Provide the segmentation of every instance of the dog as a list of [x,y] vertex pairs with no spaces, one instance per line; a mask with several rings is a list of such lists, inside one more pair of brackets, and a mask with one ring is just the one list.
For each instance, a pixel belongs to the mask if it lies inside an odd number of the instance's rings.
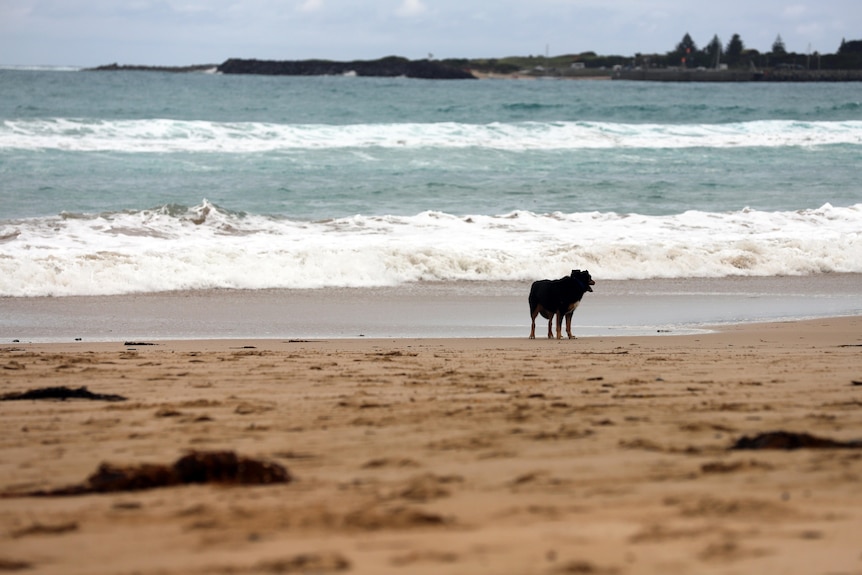
[[555,280],[546,279],[533,282],[528,298],[532,323],[530,335],[530,339],[535,339],[535,326],[536,317],[540,314],[548,320],[548,338],[553,339],[552,326],[553,319],[556,314],[556,338],[561,340],[561,331],[563,315],[566,319],[566,331],[569,339],[574,339],[571,330],[571,323],[573,312],[577,308],[585,293],[593,291],[592,287],[595,283],[588,271],[572,270],[571,275]]

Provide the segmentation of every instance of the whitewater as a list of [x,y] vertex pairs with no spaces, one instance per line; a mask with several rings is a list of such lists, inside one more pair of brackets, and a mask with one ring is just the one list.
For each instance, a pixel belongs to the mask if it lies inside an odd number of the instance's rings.
[[662,278],[794,275],[822,273],[862,273],[862,204],[841,208],[825,205],[817,209],[788,212],[742,211],[724,214],[689,211],[670,216],[601,213],[539,214],[523,211],[495,216],[455,216],[439,212],[426,212],[409,217],[360,215],[324,221],[307,221],[229,213],[205,201],[188,210],[162,209],[92,216],[72,215],[6,222],[0,229],[0,294],[7,296],[101,295],[173,290],[353,287],[380,287],[420,281],[525,281],[574,264],[589,268],[606,280]]
[[544,122],[494,123],[481,125],[445,122],[425,124],[289,125],[257,123],[226,123],[161,119],[118,121],[53,118],[40,120],[4,121],[0,127],[0,149],[19,150],[115,151],[130,153],[166,153],[189,152],[232,153],[236,154],[312,149],[411,148],[485,148],[495,150],[562,150],[630,148],[645,149],[818,146],[841,144],[862,145],[862,121],[824,122],[806,122],[775,120],[722,124],[637,124],[594,122]]
[[420,283],[527,282],[585,267],[604,281],[661,279],[807,276],[862,273],[862,189],[857,178],[862,159],[862,107],[855,85],[680,85],[615,82],[512,81],[440,82],[404,79],[225,77],[219,75],[0,69],[0,297],[95,296],[214,290],[389,288]]

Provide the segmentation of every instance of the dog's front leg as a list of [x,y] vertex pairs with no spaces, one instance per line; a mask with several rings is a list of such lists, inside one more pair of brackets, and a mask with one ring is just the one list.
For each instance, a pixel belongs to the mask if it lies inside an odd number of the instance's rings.
[[570,312],[566,314],[566,331],[569,339],[575,339],[575,335],[574,337],[571,330],[571,327],[573,312]]
[[[556,316],[556,339],[560,340],[561,338],[562,326],[563,318],[563,314],[559,313]],[[550,338],[550,333],[549,336]]]

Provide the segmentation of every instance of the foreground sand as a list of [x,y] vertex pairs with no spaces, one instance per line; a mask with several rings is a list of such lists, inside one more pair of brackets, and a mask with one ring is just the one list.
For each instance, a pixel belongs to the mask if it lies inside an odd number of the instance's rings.
[[[738,438],[778,429],[843,440],[862,439],[862,333],[862,317],[791,323],[740,326],[715,334],[637,338],[585,338],[573,341],[511,339],[274,341],[179,341],[147,346],[118,343],[10,344],[0,350],[0,394],[58,385],[126,396],[128,401],[0,401],[0,492],[0,571],[62,574],[331,573],[491,573],[495,574],[568,573],[862,573],[862,449],[729,450]],[[81,483],[102,464],[170,463],[190,450],[225,450],[285,465],[294,478],[291,483],[258,487],[198,485],[106,494],[57,497],[7,496]]]

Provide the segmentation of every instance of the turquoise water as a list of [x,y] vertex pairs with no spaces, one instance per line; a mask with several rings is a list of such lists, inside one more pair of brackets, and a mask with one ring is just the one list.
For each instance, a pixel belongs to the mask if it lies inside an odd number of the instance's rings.
[[[165,204],[197,205],[204,197],[226,209],[311,219],[348,216],[355,213],[412,215],[427,209],[457,214],[498,214],[517,209],[545,212],[605,211],[668,215],[689,209],[724,211],[749,207],[768,210],[816,208],[827,202],[840,207],[857,203],[862,196],[857,181],[862,133],[862,98],[856,84],[668,84],[615,82],[521,81],[436,82],[419,80],[331,77],[298,78],[190,74],[0,71],[0,156],[4,181],[1,215],[8,217],[147,208]],[[723,139],[711,129],[722,128],[729,132]]]
[[0,296],[95,295],[221,288],[247,289],[393,286],[419,281],[518,281],[565,274],[572,268],[589,267],[594,276],[613,279],[799,275],[862,271],[862,190],[858,176],[862,162],[862,97],[856,84],[669,84],[608,81],[436,81],[343,77],[272,77],[116,72],[0,70]]

